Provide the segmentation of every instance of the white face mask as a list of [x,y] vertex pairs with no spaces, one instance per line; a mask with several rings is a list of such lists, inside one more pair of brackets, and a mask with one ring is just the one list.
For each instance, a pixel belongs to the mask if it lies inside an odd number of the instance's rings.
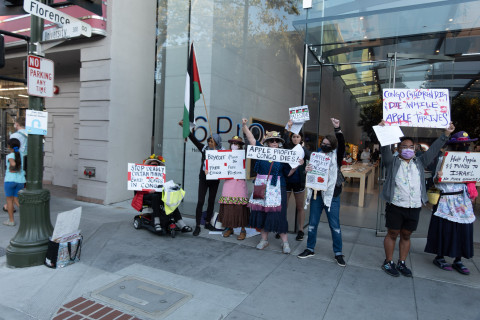
[[231,146],[231,150],[239,150],[239,146],[235,144],[232,144]]

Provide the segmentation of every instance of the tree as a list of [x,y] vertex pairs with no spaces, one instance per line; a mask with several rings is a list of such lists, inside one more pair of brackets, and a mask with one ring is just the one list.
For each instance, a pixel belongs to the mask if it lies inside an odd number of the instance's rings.
[[382,111],[383,104],[382,100],[377,100],[376,102],[361,107],[360,115],[360,119],[358,123],[358,126],[362,127],[363,132],[365,132],[373,143],[378,143],[378,140],[374,131],[372,127],[379,124],[383,117],[383,109]]
[[467,98],[461,97],[456,99],[452,102],[451,111],[451,118],[456,128],[456,131],[464,131],[468,133],[470,137],[475,138],[480,138],[480,98],[477,97],[473,98]]

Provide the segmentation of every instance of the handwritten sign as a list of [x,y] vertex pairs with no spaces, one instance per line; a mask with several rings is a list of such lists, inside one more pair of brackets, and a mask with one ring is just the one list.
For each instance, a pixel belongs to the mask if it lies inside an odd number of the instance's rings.
[[312,171],[307,173],[306,178],[306,186],[315,190],[327,190],[328,176],[329,169],[331,158],[327,154],[323,153],[311,153],[310,160],[309,164],[313,167]]
[[447,127],[451,119],[449,93],[447,89],[383,89],[383,118],[387,125],[396,126],[420,127],[439,128],[443,128]]
[[245,165],[245,150],[206,150],[205,154],[206,156],[205,162],[208,174],[207,175],[207,180],[230,179],[245,179],[246,174]]
[[283,149],[279,148],[273,148],[257,146],[249,145],[247,149],[247,158],[255,159],[260,160],[272,161],[290,164],[293,168],[300,159],[296,150]]
[[165,183],[165,166],[159,166],[145,165],[132,163],[128,163],[128,190],[139,190],[143,191],[154,190],[157,192],[161,192]]
[[307,105],[302,106],[289,108],[289,112],[290,118],[293,122],[302,122],[310,120],[309,113],[308,105]]
[[476,182],[480,182],[480,152],[445,152],[444,158],[442,164],[442,176],[439,180],[439,182],[446,182],[457,183],[470,182],[474,181]]

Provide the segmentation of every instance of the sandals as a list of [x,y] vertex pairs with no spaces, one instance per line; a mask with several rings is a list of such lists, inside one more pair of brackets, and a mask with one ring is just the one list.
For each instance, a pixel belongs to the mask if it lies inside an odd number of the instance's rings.
[[452,271],[452,265],[446,262],[447,261],[443,258],[439,259],[435,259],[433,260],[433,264],[440,268],[440,269],[448,271]]
[[193,231],[192,227],[188,226],[184,226],[181,230],[182,233],[192,232]]
[[460,273],[464,275],[469,275],[470,273],[469,269],[463,265],[464,264],[460,261],[456,262],[455,261],[452,265],[453,269],[454,269]]
[[[6,209],[5,204],[2,208],[4,212],[8,212],[7,207]],[[15,207],[13,211],[15,214],[16,210]]]
[[155,224],[155,226],[154,227],[156,232],[162,232],[162,228],[160,224]]

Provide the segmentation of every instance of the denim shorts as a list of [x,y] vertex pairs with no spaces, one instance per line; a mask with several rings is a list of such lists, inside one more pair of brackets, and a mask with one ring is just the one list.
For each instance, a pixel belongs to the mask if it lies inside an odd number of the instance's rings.
[[8,182],[4,182],[4,188],[5,196],[8,197],[18,197],[18,192],[22,189],[24,188],[24,183]]

